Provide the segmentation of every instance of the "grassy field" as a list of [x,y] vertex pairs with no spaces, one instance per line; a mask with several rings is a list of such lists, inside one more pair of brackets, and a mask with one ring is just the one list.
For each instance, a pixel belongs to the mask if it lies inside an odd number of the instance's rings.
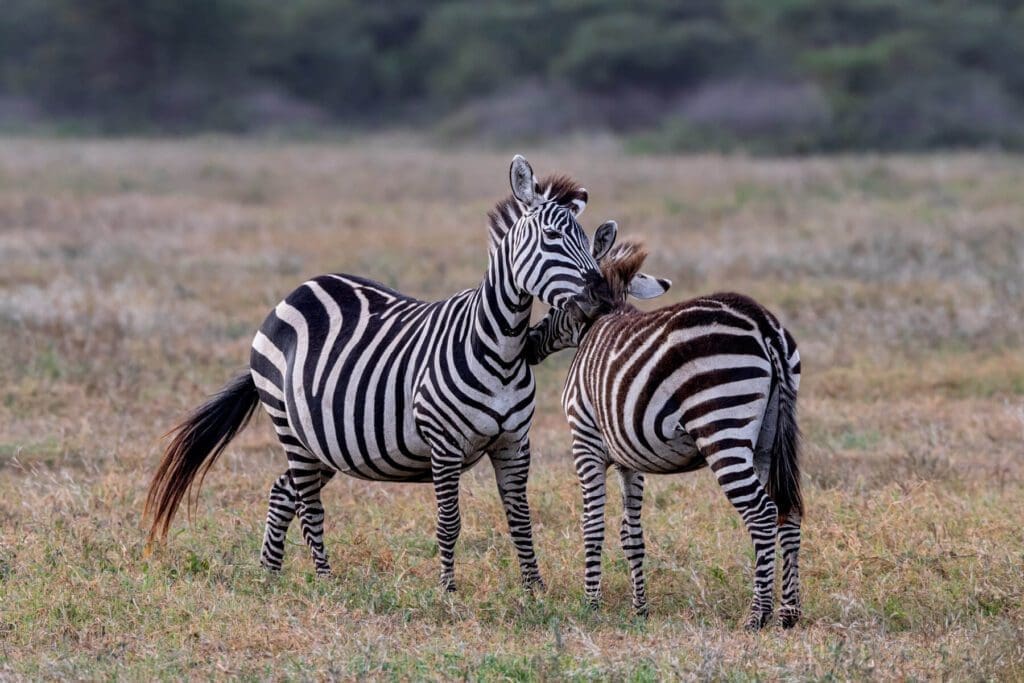
[[592,190],[585,226],[615,217],[622,235],[643,235],[655,247],[647,271],[674,279],[670,301],[725,288],[748,292],[778,313],[800,343],[804,371],[800,400],[807,506],[802,563],[805,614],[798,629],[747,634],[738,629],[750,597],[750,539],[708,472],[649,479],[645,509],[651,618],[641,623],[630,615],[627,570],[617,545],[618,505],[611,505],[603,609],[589,613],[582,600],[580,501],[557,397],[570,356],[561,353],[541,367],[530,495],[547,594],[524,594],[488,464],[463,477],[463,533],[457,549],[458,594],[439,593],[431,487],[369,484],[342,477],[326,488],[327,542],[337,577],[319,582],[295,527],[284,573],[268,577],[257,564],[267,490],[285,464],[263,415],[231,447],[208,477],[193,524],[180,520],[166,548],[145,558],[140,516],[143,493],[158,460],[161,433],[245,364],[252,333],[270,307],[307,276],[337,270],[367,275],[426,299],[478,284],[486,264],[485,210],[506,194],[509,152],[438,152],[393,139],[368,146],[245,143],[226,140],[65,142],[7,139],[0,150],[0,678],[332,677],[536,679],[587,678],[1022,679],[1024,667],[1024,161],[999,155],[783,160],[624,157],[609,148],[526,151],[538,172],[567,171]]

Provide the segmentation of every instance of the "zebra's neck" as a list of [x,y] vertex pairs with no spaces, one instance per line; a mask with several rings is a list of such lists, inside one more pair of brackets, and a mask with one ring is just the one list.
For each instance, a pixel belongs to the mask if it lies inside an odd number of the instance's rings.
[[513,276],[511,238],[507,236],[490,255],[487,273],[477,292],[472,323],[473,337],[472,342],[476,353],[494,357],[506,370],[516,366],[521,360],[528,330],[533,297],[515,283]]

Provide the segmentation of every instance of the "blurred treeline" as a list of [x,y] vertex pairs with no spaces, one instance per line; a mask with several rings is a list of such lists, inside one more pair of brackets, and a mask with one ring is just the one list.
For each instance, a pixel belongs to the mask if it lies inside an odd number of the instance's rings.
[[741,148],[769,152],[928,148],[973,145],[1024,148],[1024,5],[1012,0],[557,0],[519,2],[394,0],[1,0],[0,5],[0,123],[115,133],[287,130],[407,126],[455,138],[550,137],[578,131],[625,134],[637,147],[656,150]]

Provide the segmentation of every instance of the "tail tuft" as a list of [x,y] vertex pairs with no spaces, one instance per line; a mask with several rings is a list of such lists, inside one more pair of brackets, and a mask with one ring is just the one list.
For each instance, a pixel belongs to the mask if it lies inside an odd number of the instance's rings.
[[793,511],[802,517],[803,511],[799,457],[801,435],[797,420],[797,398],[800,362],[795,340],[786,330],[782,329],[767,342],[778,383],[778,410],[774,440],[772,448],[767,489],[777,508],[780,526]]
[[802,516],[803,506],[799,460],[800,433],[796,417],[796,394],[788,384],[779,387],[779,413],[772,453],[768,484],[768,492],[778,509],[780,522],[784,520],[794,511]]
[[150,484],[143,517],[153,517],[148,536],[147,547],[155,541],[164,539],[182,500],[192,488],[195,477],[199,475],[198,491],[207,472],[232,439],[242,430],[251,418],[259,400],[251,374],[247,372],[234,379],[194,411],[168,433],[174,435],[164,452],[163,458]]

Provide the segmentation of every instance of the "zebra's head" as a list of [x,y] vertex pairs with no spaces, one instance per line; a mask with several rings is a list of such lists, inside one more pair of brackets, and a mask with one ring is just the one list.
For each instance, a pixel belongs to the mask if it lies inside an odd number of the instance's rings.
[[665,293],[671,286],[671,280],[651,276],[639,271],[648,253],[640,242],[628,241],[614,247],[605,249],[605,253],[596,257],[609,290],[610,297],[599,306],[595,313],[587,316],[573,315],[571,311],[551,308],[540,322],[529,330],[524,352],[528,363],[537,364],[549,355],[559,350],[578,346],[583,336],[596,318],[626,304],[628,296],[638,299],[652,299]]
[[510,169],[512,198],[498,205],[490,215],[492,252],[505,240],[511,248],[509,254],[513,279],[517,286],[556,309],[567,311],[575,317],[593,315],[603,301],[608,299],[609,291],[600,271],[595,255],[603,255],[614,242],[616,226],[613,222],[604,225],[595,235],[593,249],[578,220],[588,201],[588,191],[566,176],[553,176],[538,182],[529,163],[518,154],[513,160]]

